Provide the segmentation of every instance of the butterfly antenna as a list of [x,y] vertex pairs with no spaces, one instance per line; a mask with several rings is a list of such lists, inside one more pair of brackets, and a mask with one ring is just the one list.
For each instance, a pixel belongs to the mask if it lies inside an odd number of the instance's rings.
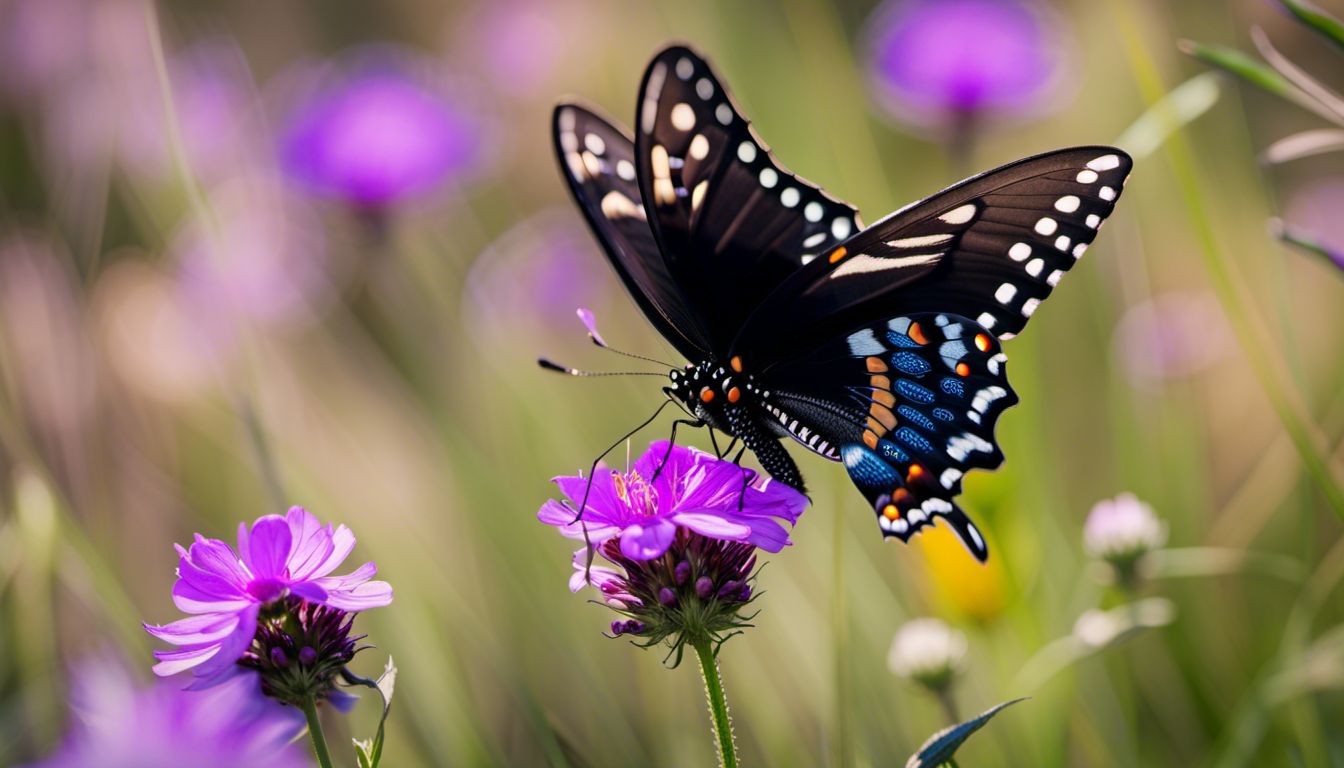
[[589,337],[593,344],[605,350],[627,357],[657,364],[669,368],[677,368],[678,366],[653,358],[621,350],[611,346],[598,336],[590,332]]
[[657,372],[625,371],[586,371],[561,365],[546,358],[539,358],[537,362],[542,369],[578,377],[636,376],[649,376],[666,377],[665,373]]

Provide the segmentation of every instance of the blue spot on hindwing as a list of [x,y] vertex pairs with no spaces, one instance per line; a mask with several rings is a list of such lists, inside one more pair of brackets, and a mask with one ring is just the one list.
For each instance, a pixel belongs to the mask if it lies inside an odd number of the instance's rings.
[[892,365],[900,372],[908,375],[921,376],[931,371],[931,365],[923,358],[912,352],[901,351],[893,354],[891,358]]
[[943,392],[960,398],[964,396],[965,391],[963,382],[961,380],[949,377],[941,380],[940,385]]
[[888,461],[899,464],[907,464],[911,463],[911,459],[908,454],[893,443],[885,439],[880,439],[878,443],[878,450],[881,456]]
[[846,444],[841,449],[842,461],[855,484],[862,489],[883,492],[889,491],[901,481],[898,471],[867,447],[860,444]]
[[950,422],[955,421],[955,415],[950,410],[940,407],[933,409],[932,414],[941,421]]
[[898,414],[904,419],[913,423],[926,431],[931,432],[936,431],[936,427],[933,421],[921,412],[909,406],[902,405],[897,408]]
[[890,344],[896,347],[903,348],[917,348],[921,346],[908,336],[902,333],[898,333],[894,331],[888,331],[887,338]]
[[896,431],[895,436],[897,440],[913,449],[919,453],[928,454],[933,452],[933,446],[927,439],[914,430],[908,427],[901,427]]
[[923,404],[929,404],[933,402],[935,398],[935,394],[930,390],[913,382],[906,379],[898,379],[896,383],[899,394],[908,399]]

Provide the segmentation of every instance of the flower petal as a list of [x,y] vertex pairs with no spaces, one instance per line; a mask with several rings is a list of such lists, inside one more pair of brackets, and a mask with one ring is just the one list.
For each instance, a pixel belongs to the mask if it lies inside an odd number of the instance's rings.
[[620,533],[619,542],[622,554],[633,560],[648,560],[662,555],[673,542],[676,532],[676,526],[668,520],[650,519],[647,525],[636,524],[627,527]]
[[355,612],[389,605],[393,598],[393,590],[386,581],[363,581],[356,583],[343,582],[344,577],[327,577],[314,582],[327,591],[326,605],[345,611]]
[[705,512],[681,512],[672,515],[670,519],[675,523],[707,537],[724,540],[739,541],[747,541],[752,532],[752,527],[719,515]]
[[[250,579],[250,575],[240,562],[237,555],[223,541],[199,537],[190,547],[185,560],[197,571],[220,580],[224,584],[232,585],[232,591],[241,592]],[[218,591],[222,594],[227,594],[231,589],[221,587]]]
[[219,641],[219,653],[200,663],[195,673],[199,677],[215,676],[222,669],[236,665],[237,660],[242,656],[252,642],[257,630],[257,618],[261,605],[252,604],[237,613],[238,623],[234,630]]
[[186,618],[161,626],[142,624],[143,628],[154,637],[179,646],[211,644],[216,642],[235,630],[239,620],[237,614],[204,614]]
[[285,518],[278,515],[268,515],[260,518],[254,523],[246,542],[240,541],[240,554],[255,578],[281,580],[285,578],[285,566],[290,554],[293,541],[291,530]]
[[220,650],[220,644],[212,644],[207,646],[173,651],[154,651],[154,657],[160,661],[153,668],[154,674],[161,677],[167,677],[198,666],[204,663],[218,654]]
[[317,518],[302,507],[294,506],[286,513],[286,521],[290,529],[293,544],[286,564],[292,579],[301,580],[313,576],[318,568],[331,554],[334,548],[330,526],[323,526]]

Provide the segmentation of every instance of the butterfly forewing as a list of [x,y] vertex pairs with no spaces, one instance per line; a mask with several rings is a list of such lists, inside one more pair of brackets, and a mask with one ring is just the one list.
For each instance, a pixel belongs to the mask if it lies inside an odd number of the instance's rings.
[[652,229],[672,271],[692,295],[713,339],[713,351],[723,355],[749,312],[777,286],[817,254],[827,252],[858,229],[856,209],[833,198],[777,163],[706,61],[687,48],[672,47],[657,55],[646,72],[638,107],[636,147],[638,177]]
[[1085,251],[1112,210],[1132,164],[1125,153],[1110,147],[1081,147],[1036,156],[977,176],[885,218],[793,275],[752,314],[735,343],[734,354],[751,355],[758,366],[765,366],[870,322],[906,312],[950,312],[970,318],[1002,339],[1021,331],[1039,305]]
[[710,340],[682,288],[667,267],[648,222],[636,177],[633,140],[621,129],[585,107],[561,103],[553,114],[553,141],[562,172],[575,199],[608,258],[647,318],[682,354],[693,360],[707,353]]

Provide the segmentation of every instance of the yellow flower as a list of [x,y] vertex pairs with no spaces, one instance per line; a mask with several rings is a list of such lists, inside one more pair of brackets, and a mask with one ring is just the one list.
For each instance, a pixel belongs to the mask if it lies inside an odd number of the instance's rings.
[[989,622],[998,617],[1004,607],[1004,576],[1000,558],[992,557],[982,566],[967,551],[952,531],[944,526],[932,526],[923,530],[917,539],[920,551],[927,565],[934,587],[937,601],[963,615],[981,622]]

